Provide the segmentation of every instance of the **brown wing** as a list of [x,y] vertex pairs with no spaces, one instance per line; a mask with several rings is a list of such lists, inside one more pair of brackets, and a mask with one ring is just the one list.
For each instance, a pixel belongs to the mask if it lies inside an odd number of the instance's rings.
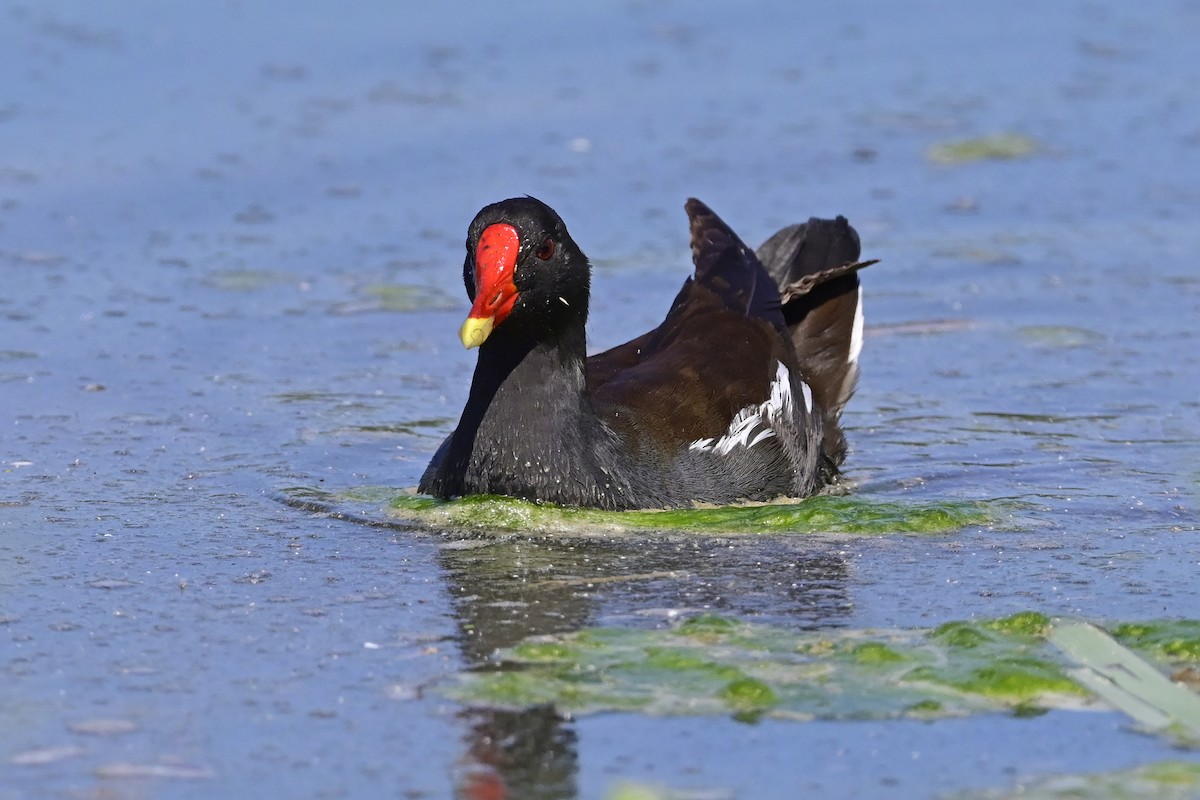
[[673,451],[693,440],[724,435],[737,411],[767,399],[778,361],[788,362],[784,342],[774,327],[763,320],[745,317],[729,310],[715,294],[689,280],[682,293],[686,301],[677,304],[659,328],[631,342],[589,358],[586,366],[589,389],[595,411],[639,450]]
[[719,217],[700,201],[690,199],[685,207],[689,216],[695,275],[686,282],[659,328],[587,360],[587,381],[595,411],[637,448],[671,452],[693,440],[724,435],[736,412],[767,399],[779,361],[794,369],[795,361],[780,310],[779,291],[754,254]]

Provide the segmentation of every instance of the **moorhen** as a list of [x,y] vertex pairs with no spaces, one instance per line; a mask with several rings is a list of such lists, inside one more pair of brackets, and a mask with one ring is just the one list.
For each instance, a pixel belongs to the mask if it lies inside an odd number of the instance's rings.
[[811,495],[836,478],[847,447],[838,419],[856,384],[863,327],[858,270],[874,262],[859,262],[860,239],[844,218],[810,221],[778,231],[755,253],[700,200],[687,200],[695,274],[686,280],[661,326],[626,343],[587,358],[585,328],[588,314],[590,265],[555,210],[532,197],[508,199],[482,208],[469,227],[463,276],[473,306],[459,334],[465,347],[480,349],[469,395],[458,426],[440,446],[420,480],[419,492],[442,498],[476,494],[498,494],[563,505],[609,509],[670,508]]

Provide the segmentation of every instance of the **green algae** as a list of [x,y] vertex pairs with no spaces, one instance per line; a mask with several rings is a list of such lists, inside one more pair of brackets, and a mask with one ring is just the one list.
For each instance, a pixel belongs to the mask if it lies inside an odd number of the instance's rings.
[[1046,637],[1051,627],[1052,623],[1049,617],[1037,612],[1028,611],[1019,612],[1008,617],[983,622],[982,626],[987,629],[1009,634],[1016,634],[1034,637]]
[[276,270],[247,268],[241,269],[216,270],[206,277],[205,283],[215,289],[230,292],[252,292],[301,283],[303,279],[290,273]]
[[956,621],[943,624],[931,632],[931,637],[941,640],[948,646],[963,649],[980,647],[993,642],[994,638],[978,625],[973,623]]
[[912,717],[931,718],[1003,710],[1016,714],[1084,703],[1089,693],[1070,679],[1057,651],[1041,636],[1043,615],[1019,614],[999,620],[959,623],[930,630],[797,633],[711,615],[697,617],[665,630],[595,628],[521,644],[501,652],[501,670],[471,673],[447,690],[452,697],[471,704],[511,706],[519,697],[530,703],[550,702],[571,713],[637,708],[653,714],[728,714],[747,721],[763,716],[830,719]]
[[1032,779],[1024,778],[1017,787],[1010,789],[988,789],[941,795],[944,800],[1068,800],[1076,798],[1109,798],[1113,800],[1134,800],[1147,799],[1180,800],[1200,796],[1200,763],[1171,760],[1159,762],[1124,770],[1100,773],[1055,775]]
[[1016,707],[1029,701],[1055,694],[1086,696],[1087,692],[1068,677],[1065,668],[1040,658],[1029,656],[997,657],[982,665],[975,659],[954,659],[944,666],[924,666],[914,669],[905,677],[909,680],[927,681],[935,685],[950,686],[967,694],[992,698]]
[[1115,639],[1128,647],[1151,653],[1161,659],[1172,662],[1200,662],[1200,620],[1185,620],[1181,621],[1160,621],[1129,623],[1116,626],[1109,631]]
[[392,495],[387,505],[387,514],[430,529],[532,533],[577,534],[652,531],[719,534],[797,534],[826,533],[880,535],[895,533],[942,534],[969,527],[996,524],[1001,517],[995,506],[980,502],[947,501],[934,503],[901,502],[860,497],[823,495],[799,501],[680,510],[615,512],[541,504],[500,496],[473,496],[447,502],[417,495]]
[[1037,141],[1023,134],[1009,133],[1002,133],[979,137],[943,142],[932,145],[927,152],[927,157],[934,163],[946,165],[958,165],[987,160],[1012,160],[1027,157],[1037,152],[1039,148]]
[[574,651],[562,643],[554,642],[528,642],[517,645],[513,649],[514,657],[528,663],[559,662],[568,660],[574,656]]
[[[467,673],[443,691],[455,700],[474,705],[508,707],[548,703],[572,714],[617,710],[663,715],[719,714],[750,723],[762,718],[799,719],[879,719],[908,717],[930,720],[992,711],[1028,718],[1050,710],[1105,705],[1077,678],[1076,660],[1050,640],[1057,624],[1039,612],[1021,612],[1004,618],[953,622],[930,629],[794,632],[705,613],[666,629],[594,628],[518,644],[499,653],[499,668]],[[1114,625],[1140,654],[1160,664],[1145,669],[1169,668],[1186,650],[1161,646],[1163,642],[1186,641],[1200,621]]]
[[851,648],[851,654],[859,663],[870,664],[883,664],[901,662],[907,660],[906,656],[886,644],[879,642],[864,642]]
[[671,800],[680,796],[667,789],[635,782],[623,781],[615,786],[606,796],[606,800]]
[[717,693],[727,703],[740,711],[764,709],[779,704],[779,696],[765,681],[747,676],[742,676],[731,681]]
[[464,305],[462,301],[437,288],[422,285],[381,283],[362,286],[359,291],[362,300],[339,303],[333,306],[334,313],[382,312],[407,313],[422,311],[441,311],[458,309]]
[[737,629],[738,624],[731,620],[715,614],[702,614],[695,617],[689,618],[680,625],[679,630],[686,635],[699,635],[707,632],[718,633],[728,633]]
[[1083,328],[1071,326],[1051,325],[1034,325],[1017,328],[1017,333],[1032,344],[1044,347],[1064,349],[1080,347],[1104,341],[1106,336],[1098,332]]

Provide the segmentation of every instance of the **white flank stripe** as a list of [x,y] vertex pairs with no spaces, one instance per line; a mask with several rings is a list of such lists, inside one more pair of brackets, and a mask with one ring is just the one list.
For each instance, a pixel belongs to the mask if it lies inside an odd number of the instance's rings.
[[770,428],[766,428],[756,435],[747,445],[747,447],[753,447],[763,441],[765,441],[776,436],[776,434],[774,430]]
[[[723,436],[717,439],[709,438],[695,440],[689,446],[689,450],[702,451],[711,451],[719,455],[726,455],[739,446],[749,448],[775,437],[776,433],[772,426],[773,420],[789,417],[792,413],[792,400],[790,374],[785,365],[778,363],[768,399],[760,404],[744,408],[735,415]],[[811,410],[811,392],[808,386],[802,383],[806,407]]]
[[810,413],[812,412],[813,405],[812,390],[806,382],[801,382],[802,393],[805,404],[806,411]]
[[853,322],[849,352],[848,363],[853,363],[857,361],[862,350],[864,326],[863,303],[863,293],[861,285],[858,290],[855,314]]
[[792,400],[790,378],[790,374],[787,367],[780,361],[777,365],[776,374],[772,382],[770,396],[763,410],[768,418],[783,415],[790,415]]
[[731,422],[726,434],[717,441],[713,449],[717,453],[721,455],[728,454],[736,445],[749,446],[748,442],[754,432],[757,425],[762,421],[757,407],[747,407],[738,413]]

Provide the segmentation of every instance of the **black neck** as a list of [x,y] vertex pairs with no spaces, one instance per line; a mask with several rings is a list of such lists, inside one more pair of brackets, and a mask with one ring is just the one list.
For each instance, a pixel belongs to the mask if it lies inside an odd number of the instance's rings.
[[482,345],[466,406],[446,461],[462,465],[464,479],[463,493],[500,493],[567,503],[580,501],[564,491],[595,491],[594,467],[595,445],[607,435],[591,408],[585,384],[585,336],[582,324],[565,327],[559,335],[539,342],[525,335],[517,325],[507,332],[502,326]]
[[539,342],[517,330],[510,332],[499,329],[481,346],[468,400],[462,422],[476,421],[481,425],[494,423],[502,428],[523,431],[540,423],[552,425],[559,419],[524,419],[535,407],[543,412],[576,410],[587,403],[584,392],[585,335],[581,327],[565,331],[560,336]]

